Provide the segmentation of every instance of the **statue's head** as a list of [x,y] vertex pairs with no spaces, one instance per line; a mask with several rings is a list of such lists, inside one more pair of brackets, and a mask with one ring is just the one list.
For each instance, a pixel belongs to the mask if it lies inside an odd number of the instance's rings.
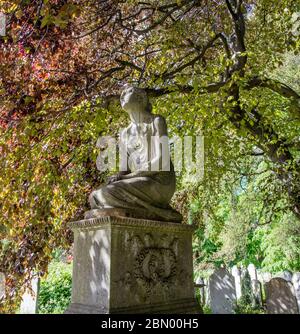
[[127,111],[138,110],[151,112],[151,105],[148,98],[146,91],[140,88],[135,87],[131,85],[125,85],[122,91],[120,98],[121,105],[124,110]]

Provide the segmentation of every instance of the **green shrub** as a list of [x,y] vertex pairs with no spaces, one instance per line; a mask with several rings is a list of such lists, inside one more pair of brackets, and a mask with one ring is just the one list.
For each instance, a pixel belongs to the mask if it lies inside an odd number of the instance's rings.
[[203,314],[212,314],[212,310],[211,309],[208,305],[204,305],[203,308]]
[[237,314],[265,314],[265,311],[263,307],[259,305],[253,305],[253,304],[248,302],[246,298],[241,297],[238,301],[234,308],[234,313]]
[[63,313],[69,304],[71,299],[72,275],[72,265],[60,262],[53,261],[49,266],[49,273],[46,279],[41,280],[39,295],[39,313],[45,314],[58,313]]

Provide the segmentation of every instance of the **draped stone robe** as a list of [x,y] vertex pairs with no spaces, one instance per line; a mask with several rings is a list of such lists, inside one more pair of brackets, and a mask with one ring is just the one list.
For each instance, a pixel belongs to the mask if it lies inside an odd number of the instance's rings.
[[147,218],[178,222],[182,221],[182,216],[170,207],[169,203],[175,191],[176,179],[173,165],[170,158],[169,146],[167,136],[162,137],[158,135],[153,122],[163,122],[165,126],[165,119],[161,116],[150,114],[150,119],[148,123],[135,124],[131,123],[130,126],[123,131],[120,140],[120,149],[126,158],[125,166],[129,169],[128,175],[123,175],[121,179],[104,186],[92,192],[89,199],[92,210],[106,209],[115,208],[128,210],[138,218],[142,217]]

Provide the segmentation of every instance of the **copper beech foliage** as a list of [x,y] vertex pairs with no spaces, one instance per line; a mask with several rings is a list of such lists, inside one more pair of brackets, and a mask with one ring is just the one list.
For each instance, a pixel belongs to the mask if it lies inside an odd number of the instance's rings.
[[[0,177],[1,220],[0,224],[1,248],[0,268],[6,275],[7,296],[5,306],[6,311],[13,312],[20,299],[23,287],[33,274],[44,275],[54,247],[70,245],[71,239],[63,224],[81,215],[86,206],[86,196],[90,189],[103,180],[103,176],[96,173],[94,166],[96,155],[94,142],[99,134],[117,133],[117,125],[123,125],[124,116],[116,104],[122,86],[128,81],[144,87],[153,99],[153,103],[164,101],[170,105],[176,100],[177,106],[188,101],[189,109],[185,111],[185,117],[193,120],[196,114],[203,112],[209,118],[228,122],[237,135],[256,147],[266,160],[288,198],[288,209],[300,218],[299,143],[296,138],[300,118],[299,92],[267,75],[280,64],[286,51],[299,53],[299,41],[293,29],[292,14],[300,10],[298,1],[252,0],[165,0],[161,1],[73,0],[12,0],[0,2],[0,11],[6,14],[6,35],[0,38],[0,115],[1,135],[0,144],[2,173]],[[271,99],[279,100],[284,109],[278,112],[278,119],[265,112]],[[294,121],[289,131],[296,134],[291,138],[282,126],[288,115],[292,115]],[[182,122],[175,108],[169,116],[175,125]],[[210,99],[210,106],[201,105],[203,99]]]

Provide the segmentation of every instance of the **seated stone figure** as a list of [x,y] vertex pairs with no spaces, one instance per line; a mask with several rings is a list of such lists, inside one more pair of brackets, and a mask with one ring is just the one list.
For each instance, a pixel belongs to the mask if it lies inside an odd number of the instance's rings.
[[90,218],[102,216],[112,213],[121,216],[149,219],[174,222],[181,222],[182,216],[170,207],[169,203],[174,193],[176,181],[174,169],[170,156],[167,133],[167,128],[165,120],[162,116],[151,113],[151,107],[146,92],[142,89],[131,86],[126,86],[121,95],[120,99],[122,108],[127,112],[130,118],[131,122],[128,127],[121,132],[120,141],[120,147],[125,153],[125,171],[124,170],[109,178],[108,184],[101,187],[90,194],[89,200],[92,210],[85,213],[85,218]]

